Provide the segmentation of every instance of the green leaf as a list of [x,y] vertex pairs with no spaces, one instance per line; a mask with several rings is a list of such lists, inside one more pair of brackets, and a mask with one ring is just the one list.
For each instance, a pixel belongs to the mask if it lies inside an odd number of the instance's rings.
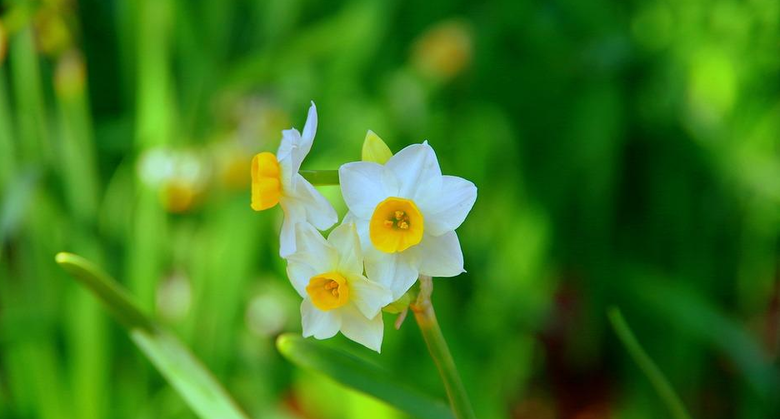
[[76,255],[67,253],[58,253],[55,258],[56,262],[83,285],[95,294],[116,319],[126,328],[132,340],[200,418],[207,419],[248,419],[245,415],[211,374],[187,348],[173,335],[165,331],[144,315],[118,283],[94,264]]
[[414,417],[430,419],[453,419],[454,417],[448,406],[444,403],[409,387],[407,382],[392,376],[386,371],[376,366],[345,352],[328,347],[294,334],[282,334],[277,340],[277,347],[281,354],[290,361],[300,367],[322,373],[342,384],[379,399]]

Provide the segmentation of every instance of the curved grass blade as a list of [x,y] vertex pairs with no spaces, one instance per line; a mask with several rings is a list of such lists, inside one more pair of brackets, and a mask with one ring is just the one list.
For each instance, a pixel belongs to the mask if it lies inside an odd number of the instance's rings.
[[277,347],[281,354],[290,361],[300,367],[322,373],[342,384],[379,399],[414,417],[430,419],[453,419],[454,417],[449,407],[444,403],[409,387],[406,383],[392,376],[387,372],[378,367],[347,353],[317,343],[294,334],[282,334],[277,340]]
[[131,338],[152,363],[180,395],[192,410],[202,419],[248,419],[245,415],[211,374],[176,337],[160,328],[140,311],[120,285],[98,267],[85,259],[71,253],[58,253],[55,258],[56,262],[83,285],[96,295],[110,312],[127,330]]
[[780,405],[780,375],[777,368],[753,336],[748,333],[742,325],[727,315],[710,301],[694,290],[681,284],[685,281],[670,281],[657,275],[642,275],[638,281],[632,282],[631,291],[634,299],[653,312],[658,318],[683,333],[711,346],[726,355],[767,407],[769,411],[776,411]]
[[640,345],[618,308],[613,307],[608,310],[608,317],[615,332],[632,358],[651,383],[654,388],[669,410],[673,418],[678,419],[691,419],[678,395],[674,391],[671,385],[665,376]]

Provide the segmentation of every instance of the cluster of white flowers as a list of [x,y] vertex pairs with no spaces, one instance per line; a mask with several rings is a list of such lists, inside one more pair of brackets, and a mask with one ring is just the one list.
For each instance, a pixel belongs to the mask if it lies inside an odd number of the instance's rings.
[[[285,130],[277,155],[267,152],[256,155],[252,162],[252,209],[259,211],[281,205],[285,215],[280,238],[280,255],[287,260],[287,272],[291,283],[303,299],[301,306],[303,335],[323,339],[330,338],[340,331],[347,337],[376,351],[380,351],[383,334],[382,308],[401,298],[414,284],[419,275],[438,277],[453,277],[463,272],[463,256],[455,229],[461,225],[476,200],[477,190],[474,184],[462,178],[442,175],[435,152],[427,142],[408,146],[396,154],[376,152],[371,161],[352,162],[341,166],[338,173],[343,197],[349,209],[341,224],[332,230],[327,240],[320,234],[337,223],[338,217],[332,205],[299,172],[303,160],[310,151],[317,128],[317,111],[312,102],[302,134],[296,129]],[[369,137],[385,146],[370,130]]]

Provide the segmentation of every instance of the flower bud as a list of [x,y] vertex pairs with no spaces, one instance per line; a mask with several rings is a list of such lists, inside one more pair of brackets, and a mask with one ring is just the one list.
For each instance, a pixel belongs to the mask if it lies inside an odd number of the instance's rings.
[[383,308],[383,311],[393,314],[400,314],[409,307],[409,305],[413,300],[411,289],[410,291],[401,296],[399,299],[391,303]]
[[383,140],[376,134],[373,131],[369,130],[366,135],[362,148],[362,160],[383,164],[393,156],[392,152]]

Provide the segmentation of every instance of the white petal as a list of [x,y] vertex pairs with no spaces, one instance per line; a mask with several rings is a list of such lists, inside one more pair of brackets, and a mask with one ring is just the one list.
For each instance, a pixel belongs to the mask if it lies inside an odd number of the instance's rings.
[[370,319],[365,317],[362,313],[353,306],[348,305],[340,309],[342,316],[341,331],[346,337],[371,349],[380,352],[383,335],[383,325],[381,312]]
[[316,230],[314,226],[307,222],[299,222],[296,226],[296,251],[286,257],[292,262],[305,264],[311,267],[315,274],[320,274],[332,271],[337,267],[338,261],[338,250],[325,240],[320,232]]
[[428,185],[433,184],[434,189],[437,182],[441,182],[441,172],[437,158],[433,149],[428,145],[427,141],[422,144],[415,144],[408,146],[389,159],[385,166],[392,170],[399,182],[399,196],[408,199],[415,199],[417,189],[422,185]]
[[323,311],[316,308],[307,297],[301,304],[301,315],[303,334],[304,337],[314,336],[317,339],[325,339],[333,337],[339,330],[342,326],[342,316],[340,310],[335,310]]
[[434,236],[438,236],[450,231],[454,230],[460,226],[472,208],[477,198],[477,188],[473,183],[462,178],[451,176],[442,176],[442,183],[438,191],[426,191],[422,188],[417,192],[420,197],[414,200],[424,215],[425,232]]
[[389,304],[393,301],[391,291],[379,283],[370,281],[362,275],[355,275],[348,277],[348,281],[350,292],[350,300],[360,311],[366,318],[373,318],[380,312],[383,307]]
[[294,174],[298,172],[302,162],[311,149],[317,126],[317,118],[316,107],[313,102],[308,112],[307,120],[304,127],[304,132],[302,136],[299,131],[293,128],[288,130],[283,130],[283,137],[277,152],[277,157],[280,162],[290,166],[290,173]]
[[306,298],[307,294],[306,289],[312,277],[313,277],[324,272],[320,272],[307,263],[296,259],[288,259],[287,270],[287,274],[293,286],[300,296]]
[[281,227],[280,238],[280,256],[284,258],[295,252],[296,248],[296,233],[295,226],[299,223],[305,221],[306,217],[304,206],[299,205],[293,200],[281,199],[280,204],[284,212],[284,219]]
[[326,230],[335,224],[338,220],[337,214],[331,203],[304,178],[299,174],[295,173],[294,178],[295,190],[294,199],[304,207],[306,214],[306,219],[316,227],[321,230]]
[[301,140],[301,135],[299,131],[294,128],[290,128],[282,131],[282,139],[280,143],[279,147],[277,151],[277,159],[281,161],[291,156],[293,148],[297,147]]
[[342,192],[345,202],[354,215],[362,219],[369,219],[378,204],[389,196],[398,196],[398,182],[391,171],[381,165],[371,162],[354,162],[342,165],[339,169],[339,175]]
[[301,147],[303,148],[306,143],[308,143],[308,149],[306,149],[304,156],[307,155],[310,149],[317,130],[318,120],[317,111],[315,103],[311,100],[311,105],[308,111],[307,118],[303,129]]
[[294,191],[293,177],[298,171],[299,165],[294,167],[293,151],[301,141],[301,135],[297,129],[293,128],[282,131],[282,139],[276,155],[280,165],[281,176],[280,177],[283,193],[288,193]]
[[393,302],[399,298],[414,284],[418,277],[419,261],[415,253],[407,251],[402,253],[385,253],[371,247],[364,253],[366,272],[369,280],[378,282],[391,290]]
[[419,270],[420,274],[436,277],[452,277],[464,272],[463,265],[463,256],[457,235],[453,230],[437,237],[435,236],[426,235],[420,244],[413,249],[420,261],[420,266]]
[[359,219],[351,212],[347,212],[342,221],[342,224],[354,223],[356,227],[356,231],[358,235],[364,256],[367,249],[374,247],[370,240],[369,233],[369,223],[368,219]]
[[363,271],[363,260],[362,251],[355,224],[353,223],[343,223],[331,232],[328,238],[328,242],[335,248],[338,249],[339,257],[339,261],[337,271],[344,273],[349,273],[358,275],[362,275]]

